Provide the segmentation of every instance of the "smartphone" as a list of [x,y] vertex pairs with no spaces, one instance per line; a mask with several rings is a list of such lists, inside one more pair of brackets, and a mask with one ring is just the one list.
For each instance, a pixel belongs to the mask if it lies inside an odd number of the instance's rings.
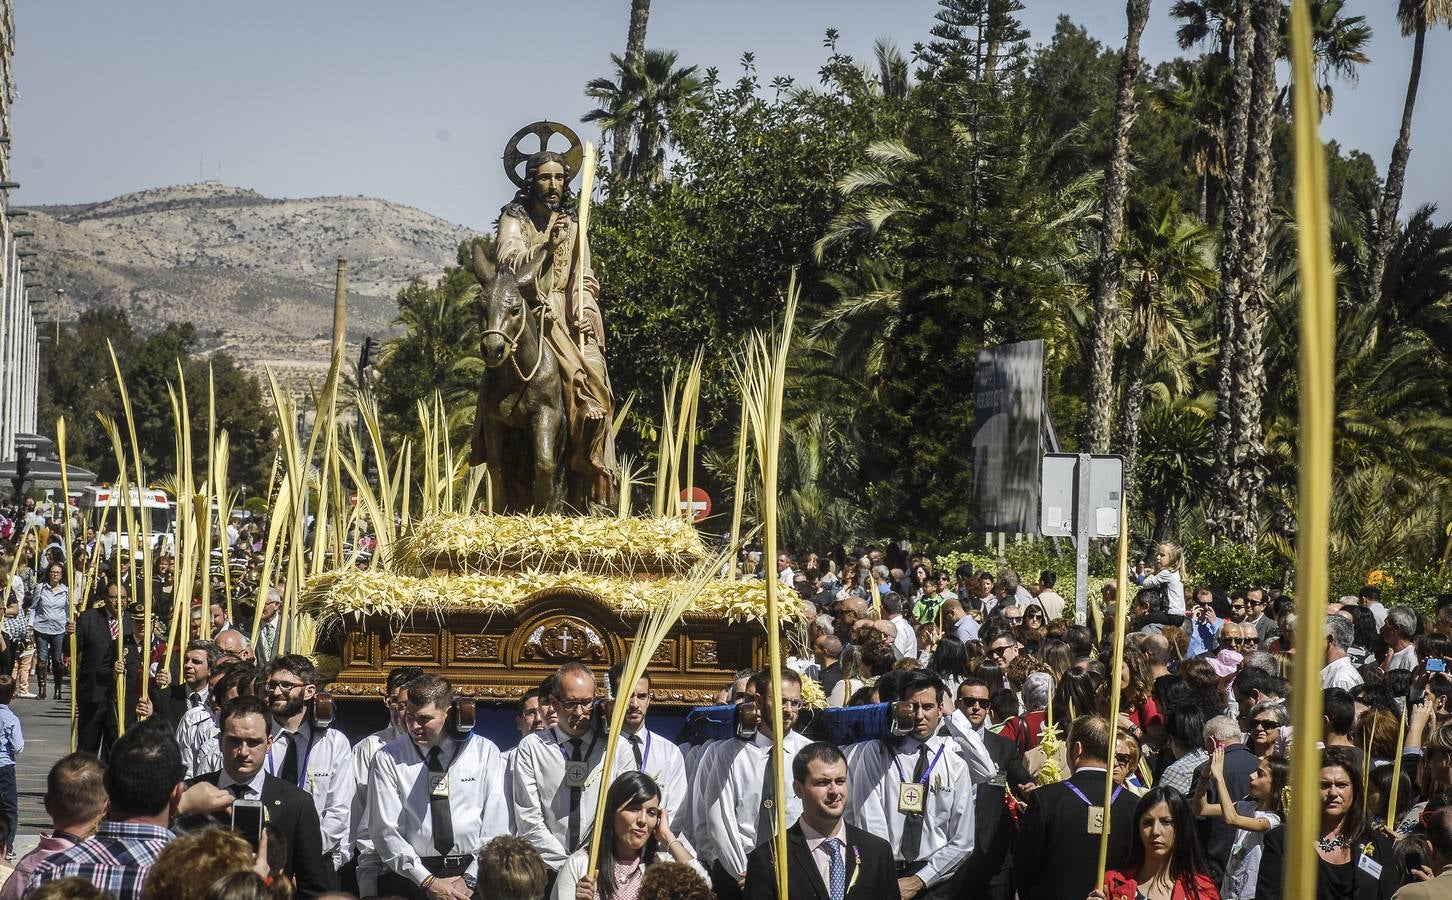
[[1406,854],[1404,862],[1406,870],[1409,872],[1424,867],[1423,855],[1418,851],[1411,851]]
[[259,846],[264,825],[263,804],[256,800],[239,800],[234,801],[232,807],[232,829],[245,837],[255,849]]
[[1426,672],[1431,672],[1446,673],[1446,664],[1444,660],[1440,658],[1434,658],[1426,660],[1425,667]]

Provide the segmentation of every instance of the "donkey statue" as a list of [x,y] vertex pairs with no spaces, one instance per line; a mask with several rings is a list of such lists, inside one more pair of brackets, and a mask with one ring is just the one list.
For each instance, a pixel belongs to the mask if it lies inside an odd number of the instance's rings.
[[473,250],[472,269],[481,286],[481,354],[485,367],[480,383],[469,465],[487,465],[497,513],[556,512],[564,505],[564,478],[567,431],[563,385],[556,356],[545,337],[546,303],[534,297],[537,264],[516,275],[505,268],[497,268],[478,245]]

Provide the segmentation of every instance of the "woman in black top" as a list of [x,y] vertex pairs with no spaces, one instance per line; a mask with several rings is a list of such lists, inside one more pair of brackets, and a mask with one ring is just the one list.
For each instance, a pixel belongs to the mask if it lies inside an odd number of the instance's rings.
[[1316,892],[1298,887],[1293,895],[1283,893],[1283,884],[1286,844],[1286,825],[1278,826],[1266,835],[1256,888],[1256,900],[1280,900],[1283,896],[1314,897],[1318,900],[1389,900],[1402,882],[1402,872],[1394,854],[1392,840],[1366,826],[1365,802],[1359,768],[1348,748],[1332,747],[1323,750],[1319,789],[1314,801],[1320,804],[1321,816],[1316,850],[1318,857]]

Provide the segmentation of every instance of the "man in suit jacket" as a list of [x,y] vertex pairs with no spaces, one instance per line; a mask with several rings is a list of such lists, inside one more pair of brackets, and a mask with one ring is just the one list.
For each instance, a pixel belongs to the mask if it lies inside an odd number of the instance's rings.
[[124,671],[124,663],[117,660],[117,628],[128,646],[127,657],[135,656],[130,648],[135,644],[135,633],[130,616],[120,616],[120,610],[127,602],[129,591],[122,582],[116,581],[107,586],[103,606],[82,612],[66,629],[76,634],[77,654],[77,683],[76,694],[78,729],[77,749],[93,753],[103,758],[117,738],[118,728],[116,716],[116,675]]
[[[900,897],[892,848],[885,840],[842,821],[849,795],[847,762],[840,750],[828,742],[815,742],[799,750],[792,762],[794,790],[802,801],[802,817],[787,829],[788,859],[788,895],[791,900],[887,900]],[[778,896],[774,865],[775,843],[769,839],[750,852],[744,890],[745,900],[775,900]]]
[[[1069,780],[1038,787],[1030,796],[1013,849],[1013,869],[1016,889],[1021,900],[1056,900],[1085,897],[1094,889],[1099,843],[1104,818],[1103,805],[1111,731],[1108,722],[1100,716],[1083,716],[1073,721],[1068,734],[1069,761],[1073,775]],[[1134,811],[1138,800],[1132,792],[1116,788],[1108,817],[1111,830],[1106,867],[1112,869],[1121,866],[1127,858],[1134,832]]]
[[970,729],[982,742],[995,768],[995,774],[986,782],[976,784],[974,850],[956,876],[959,896],[982,896],[993,900],[1013,900],[1011,852],[1014,834],[1012,822],[1006,808],[1007,794],[1011,787],[1030,783],[1032,779],[1014,742],[987,729],[990,691],[987,683],[975,677],[969,677],[960,684],[955,701],[955,710],[949,721],[949,730],[957,737],[960,730]]
[[[1230,796],[1221,798],[1212,780],[1207,791],[1207,800],[1212,803],[1234,803],[1248,796],[1251,778],[1259,767],[1260,759],[1242,743],[1240,728],[1236,721],[1228,716],[1217,716],[1207,722],[1204,731],[1207,749],[1213,751],[1218,745],[1225,748],[1225,777]],[[1239,830],[1225,823],[1218,817],[1200,818],[1198,827],[1211,878],[1218,884],[1222,881],[1231,850]],[[1198,767],[1195,774],[1197,783],[1209,766],[1205,763]]]
[[[321,828],[312,798],[299,788],[267,773],[264,766],[272,741],[270,716],[267,707],[256,697],[243,695],[230,700],[222,707],[219,739],[223,762],[223,770],[198,776],[189,783],[206,782],[229,791],[239,800],[261,800],[267,824],[276,828],[285,838],[286,854],[283,871],[295,877],[299,897],[313,897],[337,888],[334,869],[323,854]],[[181,828],[213,824],[212,820],[180,822]],[[217,823],[230,826],[230,819],[220,814],[215,817]]]

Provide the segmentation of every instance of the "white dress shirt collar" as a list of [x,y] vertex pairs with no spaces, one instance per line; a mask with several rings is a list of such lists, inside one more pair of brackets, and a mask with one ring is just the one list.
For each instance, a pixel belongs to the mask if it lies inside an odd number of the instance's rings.
[[218,787],[225,790],[230,790],[231,786],[241,783],[247,784],[247,795],[244,799],[261,799],[263,786],[266,776],[265,768],[259,768],[249,782],[240,782],[233,778],[224,768],[219,774]]

